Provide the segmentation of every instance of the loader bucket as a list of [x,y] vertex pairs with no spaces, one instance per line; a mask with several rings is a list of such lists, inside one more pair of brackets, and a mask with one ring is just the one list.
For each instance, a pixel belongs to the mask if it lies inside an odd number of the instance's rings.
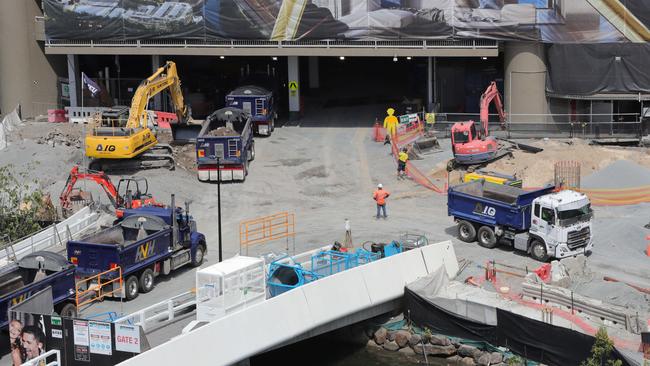
[[195,142],[197,137],[199,134],[202,126],[199,124],[188,124],[170,123],[172,133],[173,143],[176,144],[183,144]]

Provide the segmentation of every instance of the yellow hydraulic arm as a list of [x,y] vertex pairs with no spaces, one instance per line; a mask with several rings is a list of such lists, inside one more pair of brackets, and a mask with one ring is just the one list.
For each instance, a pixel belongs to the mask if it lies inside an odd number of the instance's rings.
[[146,110],[149,100],[156,95],[168,88],[178,119],[179,124],[187,121],[188,117],[188,109],[184,102],[179,79],[175,63],[168,60],[165,65],[161,67],[151,76],[142,82],[136,91],[132,100],[127,124],[127,128],[147,128],[147,119]]
[[147,107],[150,99],[168,88],[180,124],[186,123],[189,118],[189,109],[185,104],[182,94],[180,82],[174,62],[168,61],[151,76],[142,82],[137,89],[132,100],[128,120],[124,123],[107,124],[103,121],[101,126],[95,126],[90,134],[86,136],[86,155],[91,158],[108,159],[130,159],[138,156],[155,146],[158,142],[155,135],[147,126]]

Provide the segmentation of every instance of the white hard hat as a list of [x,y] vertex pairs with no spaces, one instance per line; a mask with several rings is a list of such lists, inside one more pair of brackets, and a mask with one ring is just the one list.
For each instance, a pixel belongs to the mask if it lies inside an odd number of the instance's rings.
[[377,186],[379,188],[383,188],[383,186],[380,182]]

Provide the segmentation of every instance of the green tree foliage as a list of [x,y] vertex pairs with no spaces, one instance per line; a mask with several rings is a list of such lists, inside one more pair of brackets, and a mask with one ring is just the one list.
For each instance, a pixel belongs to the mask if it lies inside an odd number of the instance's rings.
[[590,358],[582,362],[581,366],[621,366],[623,361],[610,359],[611,354],[614,349],[614,345],[612,341],[609,337],[605,328],[601,327],[595,335],[595,341],[592,347]]
[[0,167],[0,242],[8,240],[15,240],[29,235],[39,230],[44,221],[52,221],[56,214],[49,198],[45,196],[41,190],[32,188],[27,179],[26,172],[14,173],[11,165]]

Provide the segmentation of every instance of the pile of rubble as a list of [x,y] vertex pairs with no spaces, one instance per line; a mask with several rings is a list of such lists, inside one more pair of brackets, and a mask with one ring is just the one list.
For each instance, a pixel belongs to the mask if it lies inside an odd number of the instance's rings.
[[483,366],[492,365],[496,366],[515,365],[525,365],[515,359],[509,360],[507,355],[501,352],[489,351],[484,351],[476,347],[459,343],[446,336],[428,333],[420,335],[406,329],[392,331],[382,327],[369,336],[368,346],[373,347],[382,348],[387,351],[397,352],[407,355],[418,355],[437,358],[449,364],[471,366]]
[[173,146],[173,156],[176,162],[176,166],[191,172],[196,171],[197,166],[196,161],[196,150],[194,144],[188,144],[179,146],[177,145]]
[[69,146],[79,148],[81,148],[82,141],[78,137],[71,134],[64,133],[56,129],[53,131],[49,132],[46,136],[37,138],[37,144],[42,144],[51,145],[52,147],[61,146]]

